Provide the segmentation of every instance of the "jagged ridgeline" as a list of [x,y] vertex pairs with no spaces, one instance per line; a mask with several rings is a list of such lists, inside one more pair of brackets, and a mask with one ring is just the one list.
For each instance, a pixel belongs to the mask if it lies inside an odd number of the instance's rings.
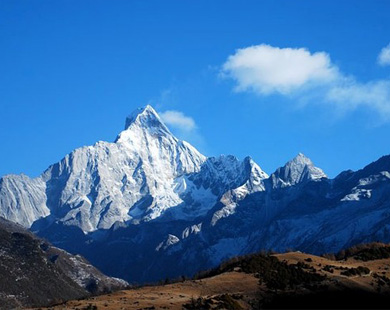
[[249,157],[240,160],[233,156],[205,157],[189,144],[174,137],[151,106],[136,111],[126,119],[125,128],[113,142],[101,142],[74,150],[59,162],[51,166],[37,178],[32,179],[24,175],[6,175],[0,181],[0,215],[8,220],[21,224],[69,251],[83,255],[107,274],[137,282],[156,281],[167,277],[190,276],[201,270],[215,266],[227,258],[266,249],[281,251],[295,249],[316,254],[335,252],[358,243],[374,241],[390,242],[390,157],[386,156],[358,171],[345,171],[332,180],[301,153],[269,176]]

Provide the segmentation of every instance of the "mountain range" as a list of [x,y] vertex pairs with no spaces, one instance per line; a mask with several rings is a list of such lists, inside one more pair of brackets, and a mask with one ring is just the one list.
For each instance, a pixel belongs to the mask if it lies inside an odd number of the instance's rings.
[[315,254],[335,252],[359,243],[374,241],[390,242],[390,156],[385,156],[358,171],[344,171],[332,180],[308,158],[301,153],[269,176],[249,157],[240,160],[233,156],[205,157],[186,141],[181,141],[172,134],[152,107],[146,106],[127,117],[124,129],[113,142],[98,142],[92,146],[78,148],[50,167],[34,180],[25,175],[5,175],[0,180],[0,216],[19,224],[48,239],[55,245],[73,253],[81,254],[107,274],[134,282],[148,282],[173,277],[193,275],[200,270],[210,268],[231,257],[264,249],[282,251],[293,249]]

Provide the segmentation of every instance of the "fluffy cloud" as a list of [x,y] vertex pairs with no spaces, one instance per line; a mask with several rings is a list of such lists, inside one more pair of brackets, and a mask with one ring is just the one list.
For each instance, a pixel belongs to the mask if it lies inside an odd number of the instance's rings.
[[180,139],[190,142],[192,144],[197,145],[202,152],[207,152],[207,147],[204,139],[202,135],[200,134],[199,129],[193,118],[187,116],[180,111],[172,110],[168,110],[164,112],[158,112],[163,122],[167,124],[175,135]]
[[378,56],[378,63],[383,66],[390,65],[390,44],[380,50],[382,51],[380,53]]
[[[297,99],[310,97],[313,102],[321,102],[335,106],[346,111],[355,109],[359,107],[365,107],[377,112],[383,120],[390,121],[390,80],[379,80],[362,83],[352,76],[343,73],[332,63],[328,54],[324,52],[311,53],[305,48],[280,48],[262,44],[245,48],[239,49],[233,55],[229,56],[227,60],[223,65],[221,71],[222,76],[233,79],[236,83],[235,91],[252,91],[261,96],[277,93],[284,95],[293,95]],[[382,65],[390,65],[390,44],[382,49],[377,61]]]
[[246,48],[238,49],[234,55],[229,56],[222,68],[222,74],[235,80],[237,84],[235,88],[236,91],[244,91],[251,90],[260,94],[269,94],[277,92],[283,94],[287,94],[311,85],[326,84],[337,79],[339,75],[337,67],[331,63],[329,55],[323,52],[311,53],[306,49],[302,48],[279,48],[263,44]]
[[184,115],[182,112],[173,110],[169,110],[159,114],[162,120],[168,125],[183,131],[187,131],[188,132],[194,130],[196,127],[195,121],[190,117]]

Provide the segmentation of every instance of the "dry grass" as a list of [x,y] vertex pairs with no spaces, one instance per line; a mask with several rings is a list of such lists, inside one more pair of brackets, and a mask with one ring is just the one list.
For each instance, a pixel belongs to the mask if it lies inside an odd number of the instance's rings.
[[[225,294],[240,297],[236,300],[243,309],[251,309],[250,302],[262,295],[266,297],[267,289],[264,285],[259,286],[259,281],[254,275],[241,272],[233,271],[200,280],[192,280],[179,283],[157,286],[149,286],[114,293],[77,301],[70,301],[64,304],[43,309],[61,310],[66,309],[78,310],[97,309],[117,310],[134,309],[182,309],[184,304],[190,303],[192,299],[202,298],[213,301],[218,296]],[[363,262],[352,258],[342,261],[337,261],[298,252],[287,253],[274,255],[280,260],[292,264],[303,263],[314,269],[316,273],[327,276],[326,284],[337,291],[341,288],[361,290],[368,292],[390,292],[390,285],[379,284],[380,280],[378,276],[390,278],[390,259],[385,259]],[[370,268],[370,274],[347,277],[340,272],[361,266]]]
[[70,301],[62,305],[41,309],[53,309],[58,310],[63,309],[82,310],[90,308],[91,310],[95,305],[98,310],[105,309],[109,310],[140,309],[182,309],[182,305],[190,302],[192,298],[199,298],[197,297],[210,298],[226,293],[230,294],[243,295],[243,298],[240,303],[244,309],[249,309],[248,301],[255,298],[256,293],[258,290],[258,280],[253,275],[236,272],[230,272],[207,279],[157,286],[144,287],[137,289],[127,290],[114,293],[77,301]]
[[[374,276],[375,274],[389,278],[390,278],[390,259],[386,259],[374,260],[365,262],[351,258],[340,261],[329,260],[325,258],[298,252],[291,252],[287,253],[274,255],[281,261],[285,261],[289,264],[295,264],[299,262],[303,262],[316,270],[317,273],[325,275],[336,283],[338,283],[348,288],[355,289],[361,289],[374,292],[377,291],[377,280]],[[349,277],[340,274],[346,268],[350,269],[359,267],[360,266],[370,268],[370,273],[366,275]],[[334,271],[331,272],[324,270],[325,265]],[[309,257],[312,261],[307,261]]]

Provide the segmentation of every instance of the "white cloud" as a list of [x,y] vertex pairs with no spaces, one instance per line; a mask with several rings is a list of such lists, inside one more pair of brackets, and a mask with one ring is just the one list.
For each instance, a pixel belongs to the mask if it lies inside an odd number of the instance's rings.
[[189,116],[185,116],[182,112],[173,110],[169,110],[159,114],[162,120],[169,126],[171,126],[180,130],[189,132],[195,129],[196,129],[196,124],[194,120],[190,117]]
[[[235,54],[231,55],[223,65],[221,72],[223,76],[233,79],[236,83],[235,91],[252,91],[261,96],[277,93],[284,95],[293,95],[299,101],[310,97],[312,102],[321,102],[345,111],[349,111],[361,107],[365,107],[377,112],[383,120],[390,121],[390,80],[378,80],[361,83],[354,77],[343,73],[332,63],[328,54],[324,52],[311,53],[305,48],[280,48],[262,44],[237,50]],[[383,49],[378,57],[378,63],[385,65],[390,65],[390,44]]]
[[390,44],[380,50],[382,51],[380,53],[378,56],[378,63],[383,66],[390,65]]
[[205,140],[199,131],[199,129],[193,118],[185,115],[182,112],[174,110],[168,110],[164,112],[159,112],[159,115],[163,122],[169,126],[172,131],[179,139],[187,141],[192,144],[197,146],[200,151],[207,152],[207,146]]
[[235,88],[236,91],[246,91],[250,90],[263,95],[274,93],[278,93],[287,94],[311,85],[327,84],[335,80],[339,77],[338,68],[331,63],[329,55],[324,52],[310,53],[307,49],[301,48],[279,48],[264,44],[238,49],[234,55],[229,56],[222,68],[222,74],[235,80],[237,84]]
[[348,85],[341,85],[332,87],[327,93],[326,98],[329,102],[336,103],[341,108],[347,110],[352,110],[360,106],[365,106],[378,112],[381,116],[383,120],[388,121],[390,120],[390,80],[379,80],[366,83],[359,83],[354,81]]

